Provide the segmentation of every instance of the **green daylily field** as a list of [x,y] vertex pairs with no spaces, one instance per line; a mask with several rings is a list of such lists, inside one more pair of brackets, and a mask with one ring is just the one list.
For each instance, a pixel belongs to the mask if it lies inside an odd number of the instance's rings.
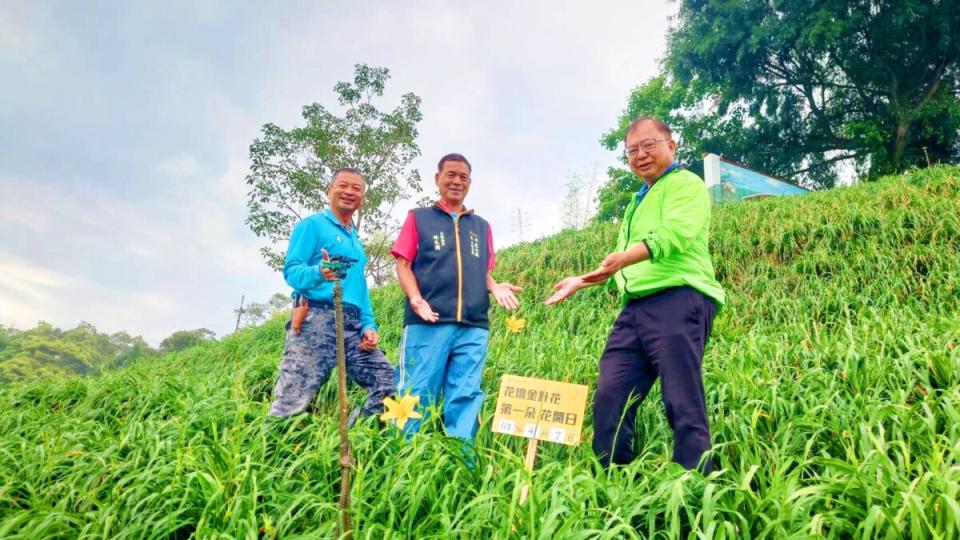
[[[716,469],[707,477],[670,463],[671,437],[656,388],[638,414],[639,459],[630,466],[607,471],[599,468],[587,442],[578,447],[542,444],[527,504],[518,505],[525,440],[490,433],[494,397],[485,405],[474,467],[463,461],[460,445],[434,428],[408,442],[370,418],[354,428],[353,520],[356,538],[956,538],[960,532],[960,167],[937,167],[804,197],[731,204],[714,209],[712,247],[717,274],[728,293],[728,307],[718,316],[704,363]],[[283,340],[283,320],[274,320],[216,343],[145,361],[95,377],[0,386],[0,538],[329,538],[334,535],[339,478],[335,380],[322,387],[312,414],[285,420],[265,419]],[[485,390],[493,397],[504,373],[594,385],[599,356],[620,302],[614,291],[590,289],[555,308],[541,306],[554,281],[594,267],[614,244],[615,227],[603,225],[513,247],[498,254],[497,278],[524,286],[521,333],[506,331],[504,310],[493,308]],[[403,297],[396,285],[375,292],[373,300],[388,357],[396,361]],[[585,440],[592,436],[588,414]]]

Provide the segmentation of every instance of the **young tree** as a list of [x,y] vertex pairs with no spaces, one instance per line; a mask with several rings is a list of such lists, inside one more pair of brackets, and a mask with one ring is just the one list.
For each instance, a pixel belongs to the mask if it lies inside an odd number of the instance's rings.
[[[319,103],[304,106],[302,114],[305,124],[287,131],[271,123],[263,126],[261,136],[250,145],[251,166],[246,181],[249,187],[247,223],[258,236],[268,238],[272,246],[260,249],[269,266],[275,269],[283,268],[284,247],[296,222],[327,206],[326,191],[334,171],[343,167],[356,167],[362,172],[367,182],[366,203],[354,216],[356,226],[366,240],[371,268],[380,268],[383,257],[389,257],[389,239],[399,231],[399,224],[391,215],[394,205],[408,195],[421,190],[421,180],[418,171],[408,169],[411,162],[419,154],[417,125],[422,117],[419,97],[411,93],[401,96],[399,105],[390,112],[382,112],[374,104],[375,98],[382,98],[389,73],[387,69],[360,64],[355,66],[354,82],[340,82],[333,88],[343,114],[338,116]],[[385,281],[381,271],[370,275],[378,285]]]
[[567,193],[562,207],[561,222],[564,229],[572,229],[577,230],[585,227],[591,217],[595,194],[599,182],[597,169],[595,164],[588,180],[582,172],[569,172],[567,186]]
[[274,293],[266,302],[262,303],[253,302],[246,305],[241,309],[233,309],[233,314],[239,316],[243,323],[244,327],[256,325],[280,312],[288,310],[291,306],[291,297],[282,293]]
[[287,310],[291,308],[291,299],[289,295],[282,293],[274,293],[266,303],[267,309],[271,316],[278,312]]
[[561,213],[561,222],[564,229],[571,229],[576,230],[582,227],[580,216],[583,212],[582,205],[582,180],[576,175],[571,175],[566,185],[567,189],[567,194],[564,200]]
[[242,314],[244,322],[244,326],[254,326],[265,320],[268,315],[268,306],[263,303],[252,302],[243,308],[243,312]]

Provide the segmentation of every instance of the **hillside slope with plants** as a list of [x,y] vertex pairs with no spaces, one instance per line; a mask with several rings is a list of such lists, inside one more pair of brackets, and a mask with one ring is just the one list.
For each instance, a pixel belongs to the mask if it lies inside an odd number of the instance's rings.
[[[704,363],[717,470],[705,477],[670,464],[671,438],[656,388],[638,414],[639,459],[628,467],[606,471],[599,467],[587,443],[576,447],[542,444],[528,502],[518,505],[525,441],[490,433],[493,398],[488,398],[477,443],[479,455],[473,468],[460,457],[459,445],[433,428],[409,441],[369,420],[355,427],[354,524],[358,538],[559,538],[700,537],[704,538],[863,537],[957,537],[960,522],[960,168],[936,167],[868,184],[793,198],[730,204],[714,211],[712,247],[717,272],[730,297],[727,308],[718,316]],[[334,535],[338,482],[335,383],[322,387],[312,414],[279,421],[265,419],[282,345],[284,320],[275,319],[220,342],[149,360],[93,378],[18,384],[0,388],[0,538],[325,538]],[[485,390],[494,396],[503,373],[527,375],[592,385],[597,375],[597,360],[620,303],[615,293],[598,288],[585,291],[554,309],[541,305],[553,283],[564,275],[593,268],[613,244],[615,229],[603,225],[509,248],[499,255],[498,278],[522,285],[524,331],[507,333],[502,309],[493,309]],[[395,360],[403,298],[396,286],[377,291],[374,300],[388,357]]]

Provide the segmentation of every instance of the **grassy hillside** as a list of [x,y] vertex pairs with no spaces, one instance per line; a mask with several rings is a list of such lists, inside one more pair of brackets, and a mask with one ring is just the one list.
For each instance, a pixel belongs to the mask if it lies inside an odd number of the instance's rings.
[[[600,470],[587,443],[575,448],[543,444],[528,504],[517,506],[524,441],[490,433],[493,399],[487,402],[478,441],[479,463],[472,469],[459,460],[457,445],[433,430],[406,443],[392,431],[381,433],[371,421],[352,430],[358,464],[354,481],[355,523],[360,538],[464,538],[785,537],[957,537],[960,528],[960,168],[935,168],[879,182],[796,198],[727,205],[715,211],[713,245],[716,267],[731,301],[718,318],[704,365],[717,468],[708,478],[669,463],[671,439],[656,389],[639,413],[640,460],[625,469]],[[314,414],[282,421],[264,419],[282,346],[283,321],[275,320],[216,344],[145,362],[95,378],[19,385],[0,389],[0,538],[324,538],[333,534],[338,483],[335,384],[323,387]],[[503,373],[538,376],[592,385],[599,355],[620,301],[609,291],[592,289],[551,310],[540,305],[552,284],[566,273],[592,268],[613,244],[614,230],[606,226],[564,234],[502,252],[497,275],[526,287],[521,315],[529,321],[523,334],[506,334],[502,310],[494,309],[485,389],[493,395]],[[395,287],[374,296],[388,355],[395,360],[402,297]]]

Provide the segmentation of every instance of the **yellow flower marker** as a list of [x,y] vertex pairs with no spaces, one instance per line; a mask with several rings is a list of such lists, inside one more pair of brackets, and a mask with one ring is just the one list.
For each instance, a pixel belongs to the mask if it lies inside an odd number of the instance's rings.
[[408,419],[422,419],[421,413],[414,411],[419,402],[419,396],[413,396],[408,394],[402,397],[399,402],[390,397],[386,397],[383,401],[384,405],[387,410],[380,416],[380,419],[385,422],[389,420],[396,420],[396,424],[399,429],[403,429]]
[[[527,438],[528,444],[524,464],[527,471],[532,475],[536,459],[538,444],[540,440],[576,446],[580,442],[584,413],[588,390],[587,386],[555,381],[505,374],[502,379],[493,419],[492,432]],[[524,505],[530,488],[525,481],[521,488],[519,503]]]
[[509,332],[518,333],[523,330],[526,324],[526,320],[525,319],[513,317],[512,316],[507,318],[505,322]]

